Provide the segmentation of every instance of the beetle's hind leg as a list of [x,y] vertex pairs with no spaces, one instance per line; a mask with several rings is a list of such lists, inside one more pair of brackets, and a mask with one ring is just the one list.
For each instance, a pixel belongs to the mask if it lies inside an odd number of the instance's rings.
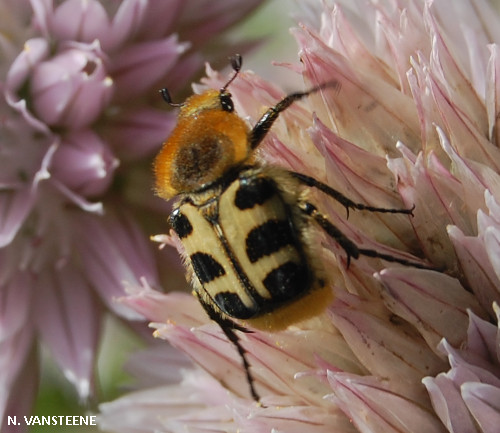
[[417,268],[426,269],[436,269],[420,263],[400,258],[387,254],[381,253],[375,250],[371,249],[360,248],[353,242],[339,229],[324,216],[314,205],[307,201],[300,201],[299,207],[303,213],[313,220],[331,237],[343,248],[347,256],[347,267],[349,267],[351,258],[357,259],[362,255],[369,257],[377,258],[396,263]]
[[200,296],[197,294],[198,299],[210,318],[217,323],[230,342],[235,346],[242,360],[242,362],[245,372],[251,395],[254,400],[259,403],[260,401],[260,397],[255,388],[254,383],[254,379],[250,370],[250,365],[247,358],[247,353],[241,344],[238,336],[235,331],[238,331],[248,333],[253,332],[224,317]]

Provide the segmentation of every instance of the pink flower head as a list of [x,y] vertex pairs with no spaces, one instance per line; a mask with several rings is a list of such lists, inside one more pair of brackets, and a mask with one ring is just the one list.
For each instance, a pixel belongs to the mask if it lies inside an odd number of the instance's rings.
[[[275,333],[259,332],[239,333],[262,404],[257,406],[249,394],[240,357],[219,328],[206,317],[195,299],[183,294],[159,294],[146,284],[123,302],[151,321],[157,337],[167,340],[201,366],[182,372],[183,379],[176,384],[159,379],[156,390],[143,389],[102,406],[101,424],[110,430],[123,432],[141,428],[147,431],[322,432],[495,432],[500,424],[498,349],[498,302],[500,298],[500,211],[498,129],[498,72],[499,15],[487,1],[447,2],[443,0],[403,2],[355,1],[320,2],[308,1],[294,35],[299,45],[301,65],[287,67],[301,74],[307,88],[334,81],[338,89],[326,88],[282,112],[258,152],[258,159],[313,176],[360,203],[382,208],[414,208],[413,216],[351,211],[347,220],[345,208],[312,189],[309,197],[337,228],[360,247],[426,265],[427,269],[398,265],[376,258],[362,256],[348,265],[343,249],[318,227],[318,259],[326,271],[335,298],[324,313]],[[254,125],[266,107],[272,106],[287,93],[246,70],[229,86],[238,114]],[[202,87],[220,88],[227,78],[210,69]],[[134,418],[120,423],[119,415],[133,409]],[[176,237],[167,241],[179,247]]]
[[[137,218],[142,208],[148,224],[165,220],[160,207],[153,197],[149,171],[149,159],[172,127],[175,115],[154,106],[161,103],[157,90],[166,85],[176,91],[186,87],[212,50],[222,57],[233,51],[219,36],[221,32],[241,19],[259,4],[259,0],[246,2],[244,7],[233,1],[224,1],[198,9],[199,2],[132,0],[117,2],[105,0],[7,0],[0,5],[1,88],[0,195],[0,353],[0,427],[3,431],[7,416],[29,414],[38,387],[38,357],[36,349],[39,336],[83,401],[94,393],[95,360],[100,336],[103,315],[107,309],[125,319],[136,320],[144,318],[115,299],[125,294],[124,287],[140,286],[142,280],[159,287],[159,275],[153,249]],[[191,25],[209,10],[215,12],[212,23],[193,33]],[[165,269],[175,275],[177,268],[173,265]],[[205,50],[203,57],[195,52]]]

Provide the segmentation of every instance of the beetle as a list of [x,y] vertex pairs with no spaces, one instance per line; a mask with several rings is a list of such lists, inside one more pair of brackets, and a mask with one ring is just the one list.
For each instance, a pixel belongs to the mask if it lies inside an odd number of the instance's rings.
[[251,129],[236,112],[228,88],[241,71],[242,57],[237,55],[230,59],[234,73],[219,91],[211,89],[191,96],[180,104],[174,104],[166,88],[160,91],[167,104],[180,108],[177,125],[155,159],[156,194],[167,200],[176,198],[170,218],[171,226],[183,245],[185,266],[195,294],[211,319],[217,322],[241,355],[252,397],[259,400],[245,352],[235,331],[249,332],[247,327],[275,331],[318,314],[326,308],[333,296],[326,272],[317,258],[316,246],[311,235],[314,225],[318,226],[337,242],[347,255],[347,264],[362,255],[422,268],[427,266],[368,249],[360,248],[346,236],[308,200],[304,191],[312,187],[341,203],[345,208],[378,212],[412,214],[412,209],[390,209],[374,207],[354,202],[339,192],[312,177],[255,160],[254,153],[280,114],[295,102],[325,88],[340,89],[337,81],[323,84],[302,92],[291,93],[267,110]]

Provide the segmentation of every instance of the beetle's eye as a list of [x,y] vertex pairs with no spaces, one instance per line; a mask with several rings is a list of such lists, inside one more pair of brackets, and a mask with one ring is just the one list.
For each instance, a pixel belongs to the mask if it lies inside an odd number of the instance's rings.
[[223,111],[232,112],[234,111],[234,107],[233,102],[231,98],[231,94],[227,93],[221,93],[220,96],[220,100]]

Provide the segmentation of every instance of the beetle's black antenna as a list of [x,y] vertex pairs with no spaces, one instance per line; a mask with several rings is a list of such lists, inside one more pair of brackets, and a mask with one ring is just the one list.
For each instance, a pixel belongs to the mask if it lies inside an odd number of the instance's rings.
[[238,75],[241,69],[242,63],[242,56],[239,54],[235,54],[234,56],[230,57],[230,62],[234,72],[230,79],[228,81],[220,90],[221,93],[225,93],[228,87],[234,80]]
[[180,107],[184,104],[182,103],[176,103],[172,102],[172,100],[167,88],[163,88],[159,90],[159,91],[162,96],[162,97],[166,103],[173,107]]
[[[241,69],[242,63],[242,57],[240,54],[236,54],[230,58],[230,62],[234,72],[230,79],[227,82],[220,90],[220,93],[225,93],[228,87],[234,80],[238,75]],[[163,88],[159,90],[162,97],[167,104],[173,107],[180,107],[184,105],[183,103],[174,103],[167,88]]]

